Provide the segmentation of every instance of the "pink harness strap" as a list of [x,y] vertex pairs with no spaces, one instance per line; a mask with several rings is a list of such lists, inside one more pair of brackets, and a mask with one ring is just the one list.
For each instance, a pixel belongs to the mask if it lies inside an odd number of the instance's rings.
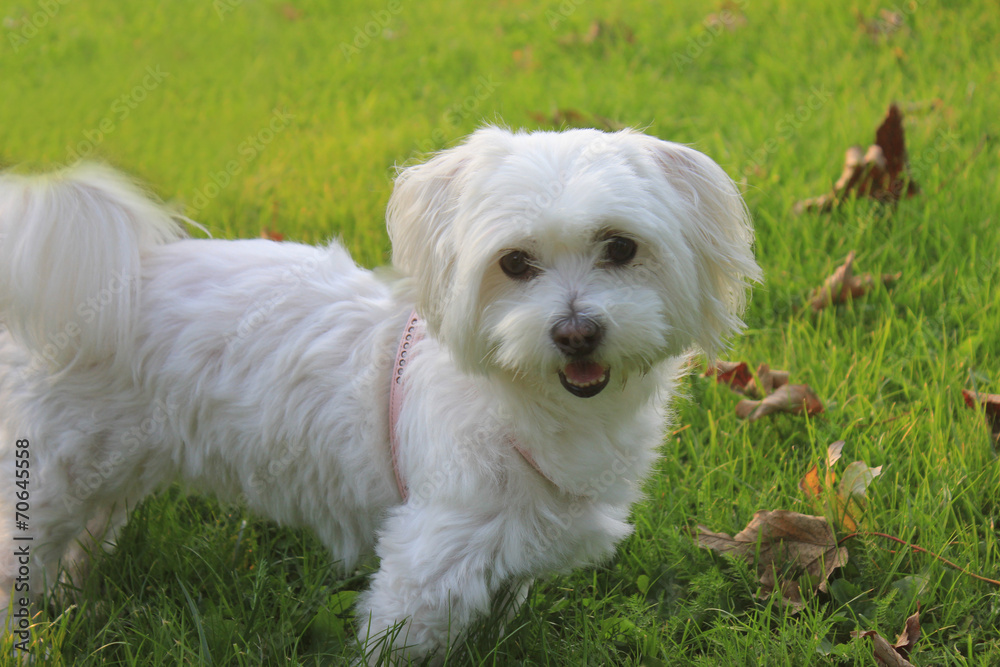
[[403,397],[405,393],[402,384],[402,378],[407,358],[412,348],[423,336],[422,329],[419,325],[419,317],[414,309],[411,313],[400,340],[395,359],[390,388],[390,411],[389,415],[391,462],[398,489],[405,504],[408,498],[408,488],[401,476],[398,457],[399,447],[399,441],[397,433],[397,425]]
[[[408,500],[408,488],[400,472],[399,457],[399,440],[397,432],[398,420],[405,392],[402,379],[405,367],[414,345],[423,338],[423,328],[416,310],[412,311],[402,334],[394,362],[390,388],[389,423],[391,460],[397,487],[404,503]],[[512,438],[508,438],[512,446],[533,469],[558,488],[556,484],[538,466],[533,456]]]

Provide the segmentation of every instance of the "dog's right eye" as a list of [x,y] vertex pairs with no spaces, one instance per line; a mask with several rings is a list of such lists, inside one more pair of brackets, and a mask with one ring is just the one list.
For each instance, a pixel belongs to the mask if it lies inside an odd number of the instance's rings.
[[513,251],[504,255],[500,260],[500,266],[504,273],[510,278],[520,280],[526,280],[531,278],[538,272],[533,264],[531,256],[522,251]]

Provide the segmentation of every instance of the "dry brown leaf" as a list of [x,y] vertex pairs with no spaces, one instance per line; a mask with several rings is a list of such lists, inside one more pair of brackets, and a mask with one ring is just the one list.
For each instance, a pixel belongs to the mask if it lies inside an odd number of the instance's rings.
[[734,32],[748,23],[747,17],[743,10],[742,4],[733,0],[727,0],[721,3],[718,12],[710,14],[704,19],[703,24],[707,29],[717,32],[722,29],[726,29],[730,32]]
[[[840,304],[865,294],[873,288],[876,279],[868,273],[856,277],[853,272],[853,265],[856,254],[852,249],[843,264],[834,271],[824,282],[823,286],[813,292],[810,296],[812,311],[817,312],[833,304]],[[898,281],[902,273],[883,274],[880,281],[887,287]]]
[[859,521],[865,508],[867,488],[875,478],[881,474],[882,467],[871,468],[863,461],[855,461],[848,465],[840,479],[840,483],[836,485],[837,477],[833,471],[834,464],[840,459],[844,441],[840,440],[830,445],[827,454],[827,469],[824,482],[820,477],[817,464],[813,466],[799,482],[799,486],[813,503],[818,512],[823,512],[837,528],[852,532],[857,530]]
[[789,378],[789,372],[782,370],[772,370],[767,363],[761,363],[758,367],[755,378],[751,379],[746,388],[746,394],[754,396],[765,396],[771,394],[782,386],[788,384]]
[[835,494],[836,510],[834,516],[835,525],[851,533],[858,529],[858,522],[864,511],[866,503],[866,490],[874,479],[881,474],[882,466],[871,468],[863,461],[857,461],[850,463],[844,472]]
[[547,115],[541,112],[534,112],[530,114],[533,119],[540,124],[549,125],[556,127],[585,127],[587,124],[584,114],[575,109],[567,108],[557,109]]
[[823,486],[820,479],[818,471],[818,466],[814,464],[813,466],[799,482],[799,486],[810,498],[818,498],[822,495]]
[[857,16],[860,25],[873,39],[877,39],[878,37],[892,34],[903,28],[905,24],[905,16],[900,12],[883,8],[880,9],[877,17],[870,19],[866,19],[859,14]]
[[737,416],[753,421],[776,412],[785,412],[793,414],[800,414],[804,412],[809,415],[814,415],[823,412],[824,408],[822,403],[808,385],[786,385],[780,387],[771,394],[759,401],[746,399],[740,401],[735,408]]
[[810,299],[813,310],[817,311],[835,303],[841,303],[850,298],[851,294],[850,284],[853,278],[853,264],[856,254],[852,249],[844,262],[825,280],[823,285]]
[[267,227],[261,229],[260,238],[280,242],[284,240],[284,235]]
[[902,122],[902,114],[897,105],[892,103],[883,122],[876,131],[876,145],[882,150],[885,160],[885,175],[880,178],[873,176],[873,180],[868,190],[863,190],[864,194],[883,200],[895,201],[901,198],[914,196],[920,192],[919,186],[907,175],[908,159],[905,143],[905,134]]
[[620,40],[632,45],[635,41],[635,37],[634,32],[630,26],[622,21],[606,21],[598,19],[592,22],[585,38],[585,43],[592,44],[601,40],[605,40],[615,43]]
[[828,446],[826,466],[827,464],[827,469],[825,477],[825,485],[820,479],[818,471],[818,465],[813,466],[800,481],[799,486],[809,497],[815,500],[820,498],[824,488],[831,489],[836,480],[836,476],[833,471],[832,468],[841,457],[843,448],[845,444],[845,440],[839,440]]
[[918,611],[906,619],[903,632],[897,637],[897,641],[893,646],[904,658],[908,658],[920,636],[919,605],[918,606]]
[[735,362],[718,360],[713,364],[709,365],[704,374],[705,377],[715,377],[717,382],[727,384],[735,391],[739,393],[745,393],[746,387],[753,381],[753,377],[746,362]]
[[832,467],[841,457],[843,448],[845,444],[845,440],[839,440],[828,446],[827,461],[828,467]]
[[912,663],[908,661],[908,657],[920,635],[919,610],[906,619],[904,631],[899,636],[895,644],[891,644],[876,631],[868,631],[864,632],[852,631],[851,635],[856,638],[872,637],[874,645],[874,656],[879,664],[891,667],[913,667]]
[[864,498],[868,487],[875,478],[881,474],[882,466],[872,468],[867,466],[864,461],[853,461],[845,470],[841,478],[839,486],[839,490],[844,497],[853,497]]
[[874,656],[879,665],[884,665],[888,667],[916,667],[896,651],[889,642],[882,637],[875,631],[869,631],[857,634],[856,637],[872,637],[874,646]]
[[304,12],[290,3],[285,3],[279,6],[279,11],[284,18],[289,21],[296,21],[302,18]]
[[592,114],[592,118],[595,120],[594,127],[603,127],[606,131],[615,132],[623,130],[629,127],[627,124],[596,114]]
[[533,46],[529,44],[522,49],[515,49],[512,53],[512,58],[515,65],[521,69],[531,71],[538,69],[538,63],[534,57],[534,53]]
[[528,113],[530,117],[540,125],[561,128],[571,127],[578,128],[588,128],[593,127],[602,128],[608,131],[616,131],[625,129],[626,125],[615,120],[594,114],[589,114],[570,108],[560,108],[547,113],[537,111]]
[[568,47],[583,46],[591,46],[597,44],[605,44],[613,47],[621,42],[629,44],[635,44],[635,34],[631,27],[623,21],[611,21],[600,19],[595,19],[590,23],[585,33],[574,32],[561,37],[557,40],[560,45]]
[[918,195],[921,188],[909,177],[907,155],[901,112],[896,104],[892,104],[877,131],[875,143],[863,153],[861,147],[853,146],[846,150],[844,168],[832,191],[821,196],[797,202],[793,208],[793,213],[800,214],[807,211],[829,211],[853,195],[859,197],[869,197],[885,203],[896,203],[900,198]]
[[966,390],[962,391],[964,400],[967,406],[974,409],[981,405],[985,413],[987,420],[990,426],[993,438],[1000,441],[1000,395],[994,394],[987,394]]
[[757,369],[756,376],[750,372],[747,362],[720,361],[708,366],[704,374],[707,377],[715,377],[717,382],[727,384],[732,389],[738,393],[754,397],[766,396],[789,382],[789,371],[774,370],[766,363],[761,363]]
[[838,546],[833,529],[825,518],[801,514],[785,510],[757,511],[747,527],[733,537],[725,533],[715,533],[702,526],[698,526],[697,542],[700,547],[750,560],[756,556],[756,564],[761,586],[760,597],[768,597],[775,589],[780,590],[783,602],[798,612],[804,605],[800,584],[807,578],[810,583],[810,590],[826,591],[828,579],[833,570],[846,564],[848,560],[847,548]]
[[812,415],[823,411],[823,405],[808,385],[789,385],[789,371],[771,369],[767,363],[762,363],[758,366],[756,375],[752,375],[746,362],[717,361],[706,369],[704,376],[715,377],[717,382],[729,385],[735,392],[754,398],[765,397],[761,400],[742,399],[736,406],[736,413],[738,417],[754,421],[773,412],[806,413]]

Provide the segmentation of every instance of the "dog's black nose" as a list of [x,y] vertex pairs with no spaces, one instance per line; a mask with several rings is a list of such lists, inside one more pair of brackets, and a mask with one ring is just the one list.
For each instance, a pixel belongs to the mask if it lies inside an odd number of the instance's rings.
[[599,323],[592,319],[578,315],[561,320],[555,324],[550,333],[552,340],[561,352],[572,357],[580,357],[588,355],[595,351],[600,343],[603,336],[603,328]]

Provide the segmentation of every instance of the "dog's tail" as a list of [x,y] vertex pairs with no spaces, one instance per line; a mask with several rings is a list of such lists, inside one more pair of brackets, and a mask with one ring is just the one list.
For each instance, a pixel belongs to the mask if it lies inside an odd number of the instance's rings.
[[184,231],[173,215],[125,176],[101,165],[83,164],[53,174],[34,176],[0,173],[0,321],[14,339],[56,371],[78,363],[90,363],[127,355],[131,347],[141,285],[141,258],[151,247],[183,237]]

